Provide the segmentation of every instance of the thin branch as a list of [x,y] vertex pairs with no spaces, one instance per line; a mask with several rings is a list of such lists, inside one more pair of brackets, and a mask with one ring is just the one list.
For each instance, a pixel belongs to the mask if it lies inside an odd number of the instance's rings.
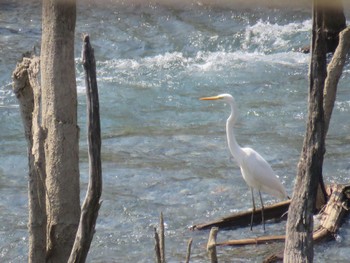
[[90,44],[89,35],[84,35],[83,54],[83,62],[86,79],[87,104],[88,118],[88,137],[89,159],[89,179],[88,190],[83,205],[78,229],[72,251],[68,262],[85,262],[95,230],[95,226],[98,215],[98,212],[101,204],[100,199],[102,191],[102,180],[101,157],[101,145],[99,105],[98,93],[96,77],[96,65],[94,55],[94,51]]
[[339,35],[339,43],[332,58],[332,59],[327,68],[327,77],[325,81],[324,94],[324,102],[325,126],[325,134],[327,134],[332,113],[336,97],[337,88],[339,80],[341,76],[346,59],[348,53],[350,49],[350,26],[342,31]]
[[157,263],[161,263],[161,257],[160,248],[160,244],[159,235],[156,228],[154,228],[155,246],[155,251]]
[[187,251],[185,263],[189,263],[190,262],[191,248],[193,240],[191,237],[188,242]]
[[164,222],[163,213],[161,212],[160,216],[159,231],[160,245],[160,249],[161,263],[165,263],[165,239]]

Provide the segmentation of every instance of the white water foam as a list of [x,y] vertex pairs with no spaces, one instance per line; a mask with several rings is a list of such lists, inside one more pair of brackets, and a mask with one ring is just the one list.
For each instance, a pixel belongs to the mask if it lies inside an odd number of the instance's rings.
[[215,52],[205,52],[201,51],[197,53],[195,57],[186,57],[180,52],[166,53],[152,57],[148,57],[134,60],[132,59],[116,59],[100,62],[98,62],[99,71],[101,80],[108,82],[113,81],[114,77],[110,75],[114,72],[124,72],[143,71],[155,70],[202,71],[213,71],[222,70],[228,67],[233,68],[239,68],[248,64],[257,62],[269,64],[282,65],[293,67],[308,63],[309,56],[298,52],[292,52],[294,51],[266,54],[259,52],[249,52],[240,50],[235,52],[225,52],[221,51]]
[[300,23],[294,22],[285,25],[275,24],[265,21],[259,20],[255,25],[249,26],[245,29],[244,37],[244,41],[242,45],[242,50],[251,50],[252,47],[260,51],[265,51],[271,49],[283,49],[287,46],[290,46],[290,44],[293,40],[292,36],[296,34],[304,33],[308,34],[311,30],[312,26],[312,20],[306,20]]

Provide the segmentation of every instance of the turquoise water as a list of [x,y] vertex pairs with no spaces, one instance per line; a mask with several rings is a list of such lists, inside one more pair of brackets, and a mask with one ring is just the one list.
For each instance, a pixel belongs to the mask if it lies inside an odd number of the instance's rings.
[[[291,195],[305,129],[307,102],[307,77],[309,56],[294,51],[310,42],[310,11],[269,9],[233,9],[194,4],[169,7],[157,5],[133,5],[113,0],[101,5],[81,3],[78,7],[76,35],[76,65],[79,100],[79,110],[82,199],[87,185],[87,147],[86,143],[84,78],[80,58],[82,33],[89,33],[95,50],[100,97],[103,144],[102,149],[104,182],[103,201],[88,262],[154,262],[153,228],[157,225],[160,212],[164,213],[166,228],[166,251],[168,262],[184,261],[188,238],[193,238],[192,262],[207,262],[206,248],[208,232],[190,232],[188,226],[251,208],[250,193],[227,149],[225,134],[225,122],[230,110],[224,103],[199,101],[198,97],[228,93],[235,95],[240,117],[235,130],[238,142],[243,146],[251,146],[263,155],[270,163]],[[26,147],[17,101],[11,90],[11,74],[20,55],[34,46],[40,47],[40,3],[24,3],[9,2],[0,4],[0,122],[0,196],[0,262],[24,262],[27,254],[27,168]],[[328,137],[324,168],[325,182],[349,182],[349,129],[350,91],[346,84],[350,76],[348,65],[340,83],[338,97]],[[349,222],[346,221],[336,241],[315,247],[316,262],[346,262],[349,257]],[[267,254],[277,249],[274,245],[243,248],[219,248],[219,260],[227,262],[259,262]],[[263,235],[262,227],[257,225],[251,233],[248,228],[219,232],[218,239],[223,240]],[[281,234],[284,230],[284,223],[276,224],[270,222],[266,234]],[[274,198],[264,194],[265,203],[276,202]]]

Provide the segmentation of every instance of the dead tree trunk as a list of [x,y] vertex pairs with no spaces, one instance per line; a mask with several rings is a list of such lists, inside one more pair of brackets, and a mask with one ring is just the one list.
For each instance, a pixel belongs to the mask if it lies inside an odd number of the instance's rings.
[[43,168],[44,161],[43,146],[41,138],[42,132],[39,122],[40,98],[40,87],[38,79],[39,69],[40,65],[38,57],[28,58],[24,57],[22,62],[18,64],[13,74],[13,89],[19,102],[24,129],[28,147],[28,160],[29,172],[28,189],[29,211],[29,221],[28,225],[29,235],[29,245],[28,262],[45,262],[46,252],[46,214],[45,178],[45,174]]
[[[75,80],[74,43],[75,15],[76,17],[75,1],[67,0],[43,0],[43,26],[41,64],[42,90],[38,78],[40,65],[39,58],[24,58],[22,63],[18,65],[13,74],[13,89],[19,101],[28,147],[29,173],[29,262],[67,262],[70,253],[69,262],[85,262],[95,230],[95,225],[100,205],[100,199],[102,188],[100,123],[95,60],[88,36],[84,37],[84,55],[83,59],[86,72],[88,119],[88,130],[90,177],[87,194],[83,206],[78,232],[77,227],[80,213],[78,141],[79,129],[77,125],[77,98]],[[76,241],[72,250],[74,240]]]
[[[46,213],[45,160],[44,144],[45,138],[45,134],[41,126],[41,116],[40,112],[41,108],[41,90],[38,78],[40,65],[40,59],[37,57],[29,58],[25,57],[22,62],[18,64],[13,74],[13,89],[19,101],[26,139],[28,144],[29,182],[28,188],[29,196],[29,262],[47,262],[46,259],[51,255],[47,255],[46,246],[46,227],[47,217]],[[87,194],[83,204],[80,222],[73,248],[71,252],[71,256],[68,262],[85,262],[95,230],[95,225],[101,203],[100,198],[102,191],[101,146],[99,104],[96,75],[96,69],[95,60],[92,48],[89,41],[89,36],[84,36],[84,44],[83,61],[86,72],[87,105],[88,121],[88,133],[89,155],[90,177]]]
[[74,40],[76,16],[76,0],[44,0],[42,11],[42,30],[41,63],[42,107],[42,126],[46,134],[44,143],[45,155],[46,186],[47,196],[46,204],[47,214],[47,262],[67,262],[73,245],[80,217],[79,158],[78,144],[79,130],[77,123],[77,97],[75,75],[74,46]]
[[324,141],[325,137],[324,132],[323,91],[326,74],[326,50],[323,26],[324,16],[324,6],[317,0],[315,0],[313,8],[313,29],[311,50],[312,49],[310,69],[308,120],[306,134],[301,155],[298,166],[298,171],[292,200],[289,208],[286,233],[287,238],[285,246],[284,259],[286,263],[313,262],[313,241],[312,237],[313,227],[313,213],[315,209],[317,189],[320,181],[322,181],[322,172],[323,158],[325,150]]

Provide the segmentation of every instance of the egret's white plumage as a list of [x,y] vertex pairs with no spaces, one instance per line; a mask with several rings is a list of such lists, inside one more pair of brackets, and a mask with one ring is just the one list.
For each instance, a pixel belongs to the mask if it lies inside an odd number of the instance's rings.
[[258,153],[254,150],[250,148],[241,148],[238,144],[235,138],[233,128],[237,118],[237,107],[232,95],[228,94],[221,94],[217,96],[200,98],[200,100],[222,100],[229,104],[231,108],[231,113],[226,123],[226,130],[228,146],[232,155],[239,165],[242,175],[245,181],[251,189],[253,205],[253,209],[251,221],[251,230],[255,208],[253,189],[258,189],[262,208],[262,220],[264,225],[264,213],[263,215],[264,208],[260,191],[265,192],[280,199],[284,199],[288,198],[287,194],[285,189],[267,161]]

